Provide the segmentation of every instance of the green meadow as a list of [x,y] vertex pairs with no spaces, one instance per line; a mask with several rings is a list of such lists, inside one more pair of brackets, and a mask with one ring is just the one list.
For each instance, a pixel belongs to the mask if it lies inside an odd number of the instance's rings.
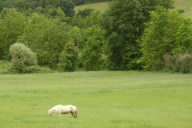
[[[127,72],[100,71],[101,72],[85,72],[63,73],[38,74],[16,75],[0,75],[0,127],[3,128],[192,128],[192,74],[176,74],[168,73],[146,72],[131,71]],[[76,105],[78,109],[78,118],[74,118],[69,114],[60,116],[54,115],[48,118],[47,110],[57,104],[64,104],[62,105],[71,104]]]

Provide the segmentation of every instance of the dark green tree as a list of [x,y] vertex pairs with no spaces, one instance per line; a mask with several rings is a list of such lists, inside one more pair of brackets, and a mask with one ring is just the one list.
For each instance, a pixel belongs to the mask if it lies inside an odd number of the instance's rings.
[[83,33],[81,29],[75,26],[76,27],[72,27],[68,33],[68,37],[69,36],[71,41],[74,42],[75,46],[79,47],[78,48],[78,49],[82,49],[83,47],[83,34],[81,33]]
[[9,53],[9,47],[17,41],[18,37],[22,35],[23,32],[26,25],[26,18],[23,14],[19,12],[15,9],[14,8],[10,9],[7,8],[3,10],[0,15],[0,59],[8,59]]
[[59,7],[63,10],[66,15],[72,17],[75,13],[74,8],[74,4],[72,0],[59,0],[55,1],[51,0],[50,3],[51,5],[55,7]]
[[39,65],[44,66],[49,66],[49,67],[54,69],[57,68],[57,65],[59,61],[59,58],[60,54],[64,47],[66,42],[69,40],[67,32],[69,30],[69,26],[65,23],[55,19],[50,19],[45,17],[45,16],[38,14],[33,14],[31,18],[30,18],[27,26],[25,29],[24,33],[20,37],[17,42],[21,42],[25,44],[30,48],[37,54]]
[[96,25],[100,25],[100,23],[102,16],[101,18],[101,13],[99,12],[90,12],[92,13],[84,18],[79,15],[77,15],[72,19],[70,24],[73,26],[76,26],[80,28],[85,28],[90,27]]
[[65,48],[63,50],[60,55],[59,62],[59,71],[68,71],[70,72],[75,71],[76,67],[77,67],[78,53],[78,49],[73,42],[69,42],[65,44]]
[[90,15],[91,13],[91,11],[92,13],[94,9],[93,9],[86,8],[82,10],[78,10],[77,15],[77,16],[81,16],[79,17],[84,18]]
[[[172,8],[173,2],[172,0],[114,0],[111,5],[109,9],[103,16],[102,21],[102,25],[106,30],[107,31],[106,38],[112,42],[108,42],[109,59],[109,62],[111,69],[118,70],[140,69],[142,67],[136,61],[140,58],[141,54],[139,50],[140,48],[137,42],[138,38],[139,39],[143,32],[144,28],[144,23],[145,23],[150,20],[149,15],[149,11],[155,10],[154,9],[158,6],[164,6],[167,8]],[[113,39],[114,37],[116,41],[116,44]],[[117,61],[113,61],[117,59],[119,60]],[[111,57],[115,57],[116,58],[111,58]]]
[[102,29],[98,26],[93,26],[86,29],[85,30],[83,36],[84,36],[83,43],[84,41],[84,46],[82,50],[81,49],[82,55],[81,57],[83,68],[87,70],[100,70],[104,65],[104,55],[105,57],[104,50],[104,30]]

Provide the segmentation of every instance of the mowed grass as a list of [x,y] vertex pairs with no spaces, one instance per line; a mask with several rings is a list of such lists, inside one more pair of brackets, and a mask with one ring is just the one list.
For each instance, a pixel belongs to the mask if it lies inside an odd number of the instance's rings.
[[83,5],[75,6],[75,10],[77,13],[78,10],[82,10],[88,8],[93,9],[97,11],[105,11],[109,6],[110,2],[100,2],[96,3],[86,4]]
[[[3,128],[192,128],[192,74],[186,75],[180,74],[145,72],[130,71],[128,72],[116,72],[104,71],[102,72],[86,72],[64,73],[40,74],[16,75],[0,75],[0,127]],[[57,104],[72,104],[78,106],[78,118],[76,119],[69,114],[60,116],[55,115],[51,117],[48,117],[47,110]]]

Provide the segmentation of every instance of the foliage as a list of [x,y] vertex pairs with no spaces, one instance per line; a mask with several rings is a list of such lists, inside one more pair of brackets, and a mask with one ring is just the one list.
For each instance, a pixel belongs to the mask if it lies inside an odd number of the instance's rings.
[[68,40],[72,40],[70,41],[74,42],[75,46],[79,47],[78,48],[78,49],[82,49],[83,47],[83,37],[82,30],[76,26],[72,27],[68,33],[68,35],[70,39]]
[[[135,68],[136,62],[134,65],[133,60],[134,59],[138,57],[138,46],[136,42],[140,33],[140,22],[142,18],[142,8],[141,10],[142,5],[136,0],[116,0],[111,6],[109,10],[105,15],[103,21],[103,25],[107,32],[107,35],[108,41],[113,41],[108,43],[109,52],[110,56],[108,57],[117,57],[115,58],[109,58],[109,61],[113,60],[118,59],[118,63],[117,61],[108,62],[113,64],[114,67],[110,67],[113,69],[125,70],[129,69],[133,69],[134,66]],[[113,38],[115,38],[119,41],[115,42],[114,42]],[[121,52],[116,52],[118,50]],[[117,66],[120,65],[122,66]]]
[[12,59],[13,64],[11,68],[11,70],[13,70],[18,73],[26,73],[26,68],[29,66],[35,66],[37,65],[37,61],[36,54],[31,51],[31,49],[30,49],[26,46],[25,45],[20,43],[16,43],[16,44],[11,45],[10,50],[9,48],[10,54],[12,58],[11,61]]
[[72,1],[76,4],[74,5],[79,5],[89,3],[101,2],[106,1],[113,1],[111,0],[74,0]]
[[173,48],[173,53],[182,52],[186,52],[184,51],[191,52],[192,52],[192,20],[190,19],[185,18],[182,22],[177,32],[176,39],[176,45],[174,49]]
[[81,16],[79,17],[84,18],[90,15],[93,10],[94,9],[85,8],[87,9],[79,10],[78,9],[77,16]]
[[18,68],[14,67],[11,67],[4,71],[3,73],[6,74],[24,74],[39,73],[53,73],[53,69],[52,71],[49,67],[42,67],[35,65],[37,66],[26,66],[28,67],[24,66],[22,68],[16,67]]
[[55,7],[60,7],[62,11],[63,10],[64,11],[66,15],[72,17],[74,14],[75,13],[74,8],[74,4],[72,0],[60,0],[54,1],[56,0],[52,1],[54,0],[50,0],[48,4],[50,4]]
[[172,52],[174,50],[172,49],[178,48],[178,45],[176,45],[177,33],[180,27],[183,20],[183,17],[176,11],[168,10],[164,8],[160,7],[155,11],[151,12],[151,21],[145,25],[147,26],[144,33],[141,38],[140,43],[141,41],[141,51],[143,55],[142,56],[140,62],[141,63],[143,64],[144,69],[151,70],[160,70],[162,69],[164,65],[163,56]]
[[[24,44],[34,51],[37,55],[38,61],[40,66],[47,66],[52,69],[57,70],[74,71],[76,67],[80,69],[91,70],[101,70],[107,67],[111,70],[139,70],[143,68],[147,70],[161,70],[164,66],[164,55],[167,54],[172,55],[187,52],[192,53],[192,21],[181,16],[178,12],[167,10],[173,7],[173,0],[113,0],[110,4],[109,9],[105,12],[94,11],[91,9],[80,10],[75,14],[73,9],[75,4],[88,3],[103,1],[105,0],[19,0],[1,0],[0,5],[0,60],[10,60],[9,47],[16,42],[20,42]],[[39,67],[31,67],[27,66],[23,72],[37,72]],[[17,70],[20,70],[24,69],[25,65],[18,62],[16,66],[22,68]],[[72,53],[66,49],[71,49]]]
[[[138,65],[137,60],[140,58],[141,54],[139,50],[140,49],[138,44],[137,41],[139,39],[143,32],[144,28],[144,23],[145,23],[150,20],[149,15],[149,11],[155,10],[154,9],[158,6],[163,6],[168,8],[172,7],[174,1],[170,0],[160,0],[162,1],[156,0],[114,0],[111,5],[109,9],[104,15],[102,19],[102,26],[106,29],[107,33],[106,38],[110,41],[114,41],[110,39],[119,36],[117,37],[121,39],[121,41],[117,41],[116,43],[112,42],[108,42],[109,54],[111,55],[108,57],[118,57],[116,58],[120,61],[111,61],[117,59],[115,58],[109,58],[108,60],[113,62],[108,62],[111,63],[115,66],[110,68],[117,70],[121,70],[140,69],[140,65]],[[120,52],[117,52],[117,47]]]
[[87,70],[100,70],[103,66],[104,62],[103,58],[104,52],[103,45],[104,47],[104,30],[97,26],[93,26],[84,30],[84,37],[83,42],[85,43],[83,48],[82,51],[82,62],[83,68],[85,68]]
[[69,42],[65,44],[65,47],[61,53],[59,60],[59,71],[67,71],[71,72],[76,70],[75,69],[77,64],[78,53],[78,50],[74,43],[75,42]]
[[0,7],[0,11],[4,8],[16,8],[21,11],[27,13],[28,11],[30,12],[34,12],[35,9],[40,7],[40,8],[44,9],[48,7],[46,6],[50,6],[54,8],[54,7],[56,8],[60,7],[62,11],[64,11],[67,16],[73,16],[74,14],[74,4],[72,0],[3,0],[2,2],[1,0]]
[[165,67],[165,68],[174,72],[178,72],[187,73],[192,72],[192,55],[191,53],[187,53],[188,52],[184,53],[177,53],[172,55],[168,54],[164,55]]
[[83,18],[79,15],[74,15],[76,16],[72,19],[71,24],[72,26],[76,26],[80,28],[85,28],[90,27],[95,25],[99,25],[100,23],[101,17],[101,13],[99,12],[91,12],[91,14],[90,15],[85,17],[86,18]]
[[19,36],[21,36],[25,27],[26,22],[26,18],[23,14],[19,12],[15,9],[14,8],[10,9],[7,8],[3,10],[0,15],[0,59],[8,59],[9,57],[9,49],[10,45],[14,44],[17,40]]
[[27,26],[23,34],[18,40],[20,42],[24,43],[28,46],[37,54],[39,65],[44,66],[49,66],[49,67],[54,69],[57,68],[57,65],[59,61],[59,57],[61,52],[64,47],[65,43],[68,41],[68,37],[67,32],[69,28],[67,24],[63,22],[58,21],[60,20],[49,19],[42,15],[38,14],[33,14],[29,21]]
[[12,64],[12,63],[7,61],[1,60],[0,61],[0,74],[5,73],[8,71]]
[[32,50],[28,48],[28,47],[21,43],[16,43],[12,45],[11,46],[9,50],[11,57],[13,58],[11,59],[13,63],[17,63],[19,61],[23,63],[24,65],[28,66],[37,65],[37,61],[36,54],[31,51]]
[[56,19],[57,19],[63,22],[67,22],[69,19],[61,8],[59,6],[58,8],[50,6],[46,6],[45,8],[39,7],[38,6],[35,10],[35,12],[41,14],[45,14],[43,15],[49,18]]

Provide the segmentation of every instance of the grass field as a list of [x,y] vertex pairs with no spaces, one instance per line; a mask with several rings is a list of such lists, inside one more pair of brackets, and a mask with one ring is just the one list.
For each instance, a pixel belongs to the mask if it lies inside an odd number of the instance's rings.
[[[163,73],[141,72],[132,71],[128,72],[112,72],[105,71],[101,72],[86,72],[64,73],[40,74],[18,75],[0,75],[0,127],[3,128],[192,128],[192,74],[187,75],[179,74]],[[50,107],[57,104],[72,104],[78,106],[78,118],[74,119],[71,115],[53,116],[48,118],[47,111]]]
[[97,3],[87,4],[76,6],[75,9],[76,13],[78,10],[82,10],[88,8],[89,8],[99,11],[105,11],[109,6],[109,2],[101,2]]
[[[192,17],[192,0],[175,0],[175,7],[178,9],[184,10],[185,12],[184,14],[187,16]],[[109,6],[109,2],[98,2],[100,3],[86,4],[78,6],[75,7],[75,11],[82,10],[86,8],[89,8],[94,9],[99,11],[103,11],[107,9]]]
[[192,0],[176,0],[176,4],[175,5],[177,9],[181,9],[185,11],[184,15],[185,14],[187,16],[192,17]]

